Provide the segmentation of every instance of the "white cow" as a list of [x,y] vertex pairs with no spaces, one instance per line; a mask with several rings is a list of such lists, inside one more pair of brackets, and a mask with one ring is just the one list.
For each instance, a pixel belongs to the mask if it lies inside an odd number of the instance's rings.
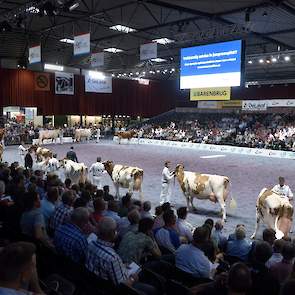
[[257,232],[259,228],[260,221],[262,221],[270,228],[274,229],[276,233],[276,238],[279,239],[284,238],[282,237],[287,236],[291,228],[293,217],[293,207],[287,198],[282,197],[271,190],[265,188],[261,190],[258,196],[256,207],[256,225],[255,230],[251,238],[256,238]]
[[60,138],[60,143],[62,143],[63,130],[61,129],[57,129],[53,130],[40,130],[39,133],[39,144],[43,144],[43,140],[46,139],[50,139],[56,143],[56,139],[59,138]]
[[49,159],[45,159],[47,160],[37,161],[33,164],[32,170],[34,171],[38,170],[43,171],[46,175],[48,168],[48,163]]
[[143,174],[143,170],[137,167],[119,165],[119,164],[114,165],[112,161],[108,161],[103,163],[106,171],[107,171],[113,181],[116,191],[116,197],[119,198],[120,196],[119,191],[119,187],[126,188],[128,188],[128,192],[131,194],[135,191],[139,191],[139,195],[141,200],[143,199],[142,188]]
[[86,140],[88,143],[92,134],[92,130],[90,129],[82,129],[80,128],[75,130],[75,138],[76,142],[80,142],[83,138],[86,139]]
[[78,163],[68,159],[62,159],[64,160],[60,160],[60,165],[64,170],[64,174],[66,179],[67,178],[71,179],[72,183],[78,184],[81,183],[85,183],[85,182],[87,178],[87,166],[83,163]]
[[193,203],[193,198],[202,199],[207,199],[215,203],[218,202],[221,208],[222,220],[226,222],[226,200],[229,194],[229,186],[230,182],[228,177],[224,176],[207,174],[203,174],[187,171],[184,170],[184,166],[182,164],[178,164],[175,170],[175,174],[177,178],[183,192],[186,198],[188,208],[192,207],[192,209],[195,209]]

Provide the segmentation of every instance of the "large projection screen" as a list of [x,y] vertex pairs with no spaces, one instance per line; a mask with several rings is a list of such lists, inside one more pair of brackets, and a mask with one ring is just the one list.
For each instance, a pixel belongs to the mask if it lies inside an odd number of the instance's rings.
[[181,64],[180,87],[182,89],[202,88],[211,87],[219,87],[240,86],[241,82],[241,71],[242,49],[242,40],[236,40],[234,41],[218,43],[181,49]]

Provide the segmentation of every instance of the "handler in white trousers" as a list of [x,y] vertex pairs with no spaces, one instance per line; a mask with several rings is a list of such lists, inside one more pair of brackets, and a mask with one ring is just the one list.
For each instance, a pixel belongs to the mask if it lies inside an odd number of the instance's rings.
[[170,200],[172,193],[172,180],[174,177],[174,172],[170,172],[169,168],[171,163],[168,161],[166,161],[165,164],[164,168],[162,172],[162,185],[160,197],[160,203],[161,205],[166,202],[170,202]]
[[102,180],[103,174],[107,173],[106,172],[105,168],[102,162],[101,161],[101,157],[98,157],[97,160],[97,162],[92,164],[89,171],[90,175],[92,176],[93,184],[97,186],[97,189],[102,189]]
[[24,160],[26,152],[27,152],[27,148],[24,146],[24,142],[21,142],[21,143],[18,148],[18,150],[20,158],[22,164],[24,164]]
[[53,174],[58,175],[58,171],[60,167],[60,164],[57,158],[57,154],[54,154],[52,158],[48,161],[48,173],[49,173]]
[[100,142],[101,132],[100,128],[98,126],[96,133],[96,143],[99,143]]

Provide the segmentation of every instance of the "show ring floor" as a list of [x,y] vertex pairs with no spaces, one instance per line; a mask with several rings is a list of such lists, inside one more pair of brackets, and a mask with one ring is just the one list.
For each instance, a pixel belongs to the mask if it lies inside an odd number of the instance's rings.
[[[101,141],[101,143],[89,143],[54,145],[55,144],[46,146],[58,154],[59,159],[64,158],[71,145],[74,146],[79,162],[83,162],[89,167],[95,161],[97,156],[101,156],[103,160],[112,160],[114,163],[140,167],[144,170],[143,189],[144,199],[152,202],[153,208],[159,204],[159,198],[161,187],[161,174],[163,167],[163,163],[167,160],[171,161],[173,169],[179,163],[183,163],[186,170],[204,173],[224,175],[229,177],[231,181],[231,194],[237,202],[237,207],[233,212],[229,207],[229,199],[227,203],[227,222],[224,230],[225,234],[231,233],[237,224],[246,224],[248,238],[253,233],[255,222],[255,209],[257,197],[261,189],[265,187],[271,188],[278,182],[278,176],[284,176],[288,185],[295,193],[295,180],[294,176],[295,166],[295,160],[242,155],[217,152],[201,151],[171,147],[154,146],[154,145],[117,144],[112,141]],[[210,217],[216,220],[220,218],[220,208],[218,204],[214,204],[208,201],[198,200],[195,199],[194,203],[198,212],[189,214],[188,219],[192,224],[197,226],[202,224],[206,218]],[[176,179],[173,191],[172,204],[177,208],[181,206],[186,206],[186,202]],[[4,148],[4,162],[20,161],[16,145]],[[110,177],[106,174],[104,177],[104,183],[110,185],[111,193],[115,193]],[[120,189],[121,195],[127,191]]]

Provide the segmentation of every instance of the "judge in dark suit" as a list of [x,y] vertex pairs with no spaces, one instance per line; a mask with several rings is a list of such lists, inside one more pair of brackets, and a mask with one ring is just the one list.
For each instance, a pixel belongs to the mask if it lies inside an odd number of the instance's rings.
[[33,159],[31,155],[31,150],[29,150],[27,154],[25,156],[24,160],[25,168],[28,169],[32,169],[33,163]]
[[75,151],[74,153],[74,147],[72,147],[71,146],[70,151],[67,152],[66,157],[66,158],[75,162],[79,162],[78,161]]

